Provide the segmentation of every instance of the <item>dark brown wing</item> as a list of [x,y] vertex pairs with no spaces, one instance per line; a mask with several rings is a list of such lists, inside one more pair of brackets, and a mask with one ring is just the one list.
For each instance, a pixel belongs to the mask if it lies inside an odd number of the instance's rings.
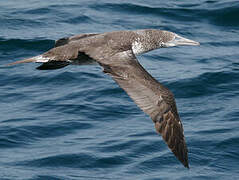
[[[68,64],[74,63],[79,60],[79,57],[84,58],[83,63],[86,64],[84,59],[90,60],[94,59],[95,55],[98,58],[104,58],[104,56],[105,52],[110,49],[107,46],[108,42],[109,42],[107,38],[105,38],[105,34],[81,34],[79,35],[73,36],[65,38],[60,39],[56,41],[55,47],[44,53],[40,55],[26,59],[18,61],[8,64],[6,65],[13,65],[17,64],[33,62],[40,63],[46,63],[41,66],[37,69],[54,69],[61,68],[67,65]],[[54,66],[54,63],[56,63],[56,66]],[[63,61],[67,63],[62,63]],[[110,53],[105,53],[108,54]]]
[[[56,41],[55,46],[55,47],[44,53],[38,56],[33,57],[26,59],[7,64],[8,66],[17,64],[33,62],[39,63],[43,63],[42,65],[37,68],[38,69],[42,70],[51,69],[58,69],[66,66],[70,64],[71,60],[75,60],[80,56],[85,54],[83,52],[82,55],[79,51],[80,44],[75,43],[78,40],[92,36],[96,35],[98,34],[81,34],[79,35],[63,38],[62,38]],[[71,42],[74,42],[72,45]]]
[[72,36],[66,37],[56,40],[55,44],[55,48],[56,47],[62,46],[71,42],[85,38],[92,36],[99,35],[96,33],[90,33],[86,34],[81,34]]
[[[183,128],[179,117],[173,95],[169,90],[153,78],[139,63],[131,50],[126,52],[122,52],[110,57],[109,64],[100,63],[104,68],[104,72],[112,76],[115,81],[119,84],[141,109],[151,117],[155,125],[157,132],[161,134],[163,138],[177,158],[181,161],[184,166],[188,168],[188,160],[187,149],[185,141],[183,132]],[[115,61],[111,61],[112,59]]]

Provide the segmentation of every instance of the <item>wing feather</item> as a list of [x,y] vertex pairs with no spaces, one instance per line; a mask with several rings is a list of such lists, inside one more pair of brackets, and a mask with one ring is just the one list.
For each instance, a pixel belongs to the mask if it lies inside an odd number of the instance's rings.
[[92,36],[99,35],[96,33],[89,33],[87,34],[81,34],[72,36],[66,37],[56,40],[55,45],[55,47],[57,47],[65,45],[71,42],[79,40],[85,38]]
[[156,131],[161,134],[164,140],[175,155],[182,163],[186,167],[188,168],[188,157],[187,152],[188,152],[184,137],[182,124],[179,117],[173,95],[169,90],[153,78],[139,63],[136,58],[133,54],[131,50],[126,53],[119,53],[111,57],[110,64],[102,64],[103,60],[100,64],[104,67],[104,72],[112,76],[113,79],[118,83],[120,87],[126,91],[126,92],[143,111],[150,116],[155,124]]

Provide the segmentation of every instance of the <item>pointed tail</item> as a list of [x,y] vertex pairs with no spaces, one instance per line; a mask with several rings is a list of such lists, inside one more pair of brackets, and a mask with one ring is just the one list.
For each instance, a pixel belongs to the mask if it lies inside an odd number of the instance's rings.
[[19,60],[21,61],[16,61],[12,63],[6,64],[6,66],[9,66],[23,63],[36,62],[36,59],[32,58],[28,58],[30,59]]
[[24,63],[36,62],[37,63],[43,63],[43,64],[36,68],[39,70],[48,70],[59,69],[64,67],[70,64],[70,62],[66,61],[50,61],[50,58],[42,56],[43,55],[38,55],[40,56],[36,56],[31,58],[25,59],[11,63],[5,65],[8,66]]
[[16,65],[17,64],[26,63],[35,62],[44,63],[49,61],[49,58],[45,57],[42,56],[42,55],[38,55],[40,56],[37,56],[30,58],[22,60],[7,64],[6,66]]

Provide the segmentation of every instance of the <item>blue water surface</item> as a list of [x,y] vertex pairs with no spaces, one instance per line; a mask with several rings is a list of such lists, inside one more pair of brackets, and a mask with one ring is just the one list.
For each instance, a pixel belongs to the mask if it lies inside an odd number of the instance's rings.
[[[58,0],[50,1],[28,0],[0,0],[0,150],[0,180],[75,180],[104,179],[137,180],[195,180],[235,180],[239,179],[239,39],[239,2],[235,0],[162,1],[146,0],[131,1],[121,0],[94,0],[90,1],[82,0]],[[36,71],[37,64],[27,64],[8,67],[2,65],[40,54],[53,47],[56,39],[74,34],[124,30],[143,29],[154,28],[172,31],[201,43],[198,47],[180,47],[160,49],[148,53],[138,57],[141,64],[158,80],[171,89],[175,96],[178,108],[184,127],[184,131],[189,151],[190,170],[184,168],[171,152],[160,136],[156,134],[152,120],[139,109],[119,86],[108,76],[103,74],[100,66],[69,66],[65,68],[53,71]]]

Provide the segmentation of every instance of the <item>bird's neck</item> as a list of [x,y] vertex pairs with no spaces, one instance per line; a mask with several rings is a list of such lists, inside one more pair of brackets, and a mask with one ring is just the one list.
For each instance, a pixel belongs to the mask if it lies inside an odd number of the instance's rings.
[[134,39],[132,43],[132,49],[134,53],[134,54],[138,55],[139,54],[145,53],[152,50],[157,49],[161,47],[161,43],[157,41],[156,40],[156,39],[151,36],[138,36],[135,38]]

